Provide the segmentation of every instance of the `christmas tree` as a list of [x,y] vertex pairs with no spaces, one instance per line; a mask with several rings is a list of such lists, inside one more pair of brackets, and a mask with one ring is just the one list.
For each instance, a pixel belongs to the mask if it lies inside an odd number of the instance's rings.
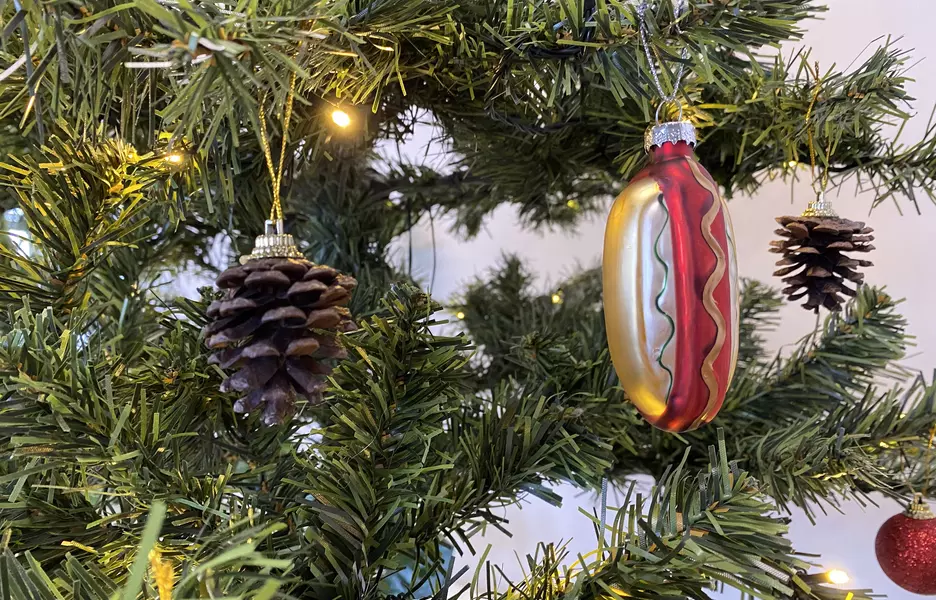
[[[710,425],[676,435],[651,427],[625,397],[608,353],[599,270],[583,270],[544,294],[515,257],[443,308],[393,255],[391,246],[421,221],[448,214],[462,236],[475,236],[495,207],[514,205],[527,228],[571,227],[603,207],[645,163],[644,131],[658,110],[653,68],[668,90],[685,67],[676,104],[699,131],[698,158],[727,196],[755,193],[765,178],[792,175],[791,164],[812,162],[836,184],[855,179],[876,189],[876,201],[911,202],[934,187],[936,131],[911,146],[891,140],[908,117],[908,54],[887,42],[849,70],[820,70],[805,51],[783,59],[774,48],[800,39],[803,23],[826,9],[810,0],[690,0],[682,13],[668,0],[645,8],[647,47],[643,47],[637,8],[626,0],[299,0],[212,2],[141,0],[4,3],[0,76],[4,229],[0,239],[0,447],[0,591],[14,599],[193,598],[708,598],[721,585],[764,599],[865,600],[871,591],[845,589],[786,539],[788,509],[818,510],[877,492],[903,501],[928,486],[927,454],[936,422],[936,388],[898,368],[910,340],[894,299],[868,283],[787,358],[768,353],[763,333],[776,325],[782,293],[754,280],[742,285],[737,371],[720,413]],[[531,495],[557,504],[557,481],[596,491],[605,482],[626,495],[624,504],[582,522],[594,532],[595,552],[572,557],[545,539],[521,581],[505,582],[474,535],[486,528],[511,529],[496,510]],[[427,120],[435,124],[454,161],[443,170],[412,164],[385,151]],[[304,259],[274,254],[228,269],[252,250],[268,219],[281,220]],[[210,286],[188,299],[164,293],[179,276],[216,279],[223,290],[245,290],[237,303]],[[481,566],[473,572],[453,568],[452,554],[475,554]],[[634,492],[632,477],[650,474],[656,483],[648,496]]]

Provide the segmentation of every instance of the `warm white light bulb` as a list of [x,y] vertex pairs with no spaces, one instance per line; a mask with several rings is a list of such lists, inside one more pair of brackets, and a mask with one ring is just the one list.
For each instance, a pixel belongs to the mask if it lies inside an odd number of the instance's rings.
[[850,579],[848,575],[845,571],[838,569],[833,569],[828,572],[827,575],[829,582],[836,585],[843,585],[848,583]]
[[456,315],[457,319],[462,320],[464,320],[466,315],[465,314],[464,312],[460,311],[456,313]]
[[165,159],[168,162],[172,164],[178,164],[182,162],[184,157],[180,154],[173,153],[166,156]]
[[553,304],[560,304],[563,302],[563,298],[561,294],[559,293],[554,293],[551,298]]
[[348,127],[351,123],[351,118],[349,114],[344,111],[340,109],[336,109],[332,112],[331,117],[335,124],[342,128]]

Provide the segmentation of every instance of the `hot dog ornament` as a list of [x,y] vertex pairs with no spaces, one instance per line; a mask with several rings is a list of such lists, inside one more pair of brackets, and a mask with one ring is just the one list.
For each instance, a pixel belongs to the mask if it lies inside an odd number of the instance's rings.
[[713,179],[694,157],[695,129],[689,121],[661,123],[648,129],[645,145],[650,155],[650,164],[639,172],[615,200],[606,227],[603,261],[603,292],[606,327],[611,356],[624,391],[646,419],[660,429],[675,432],[691,430],[711,421],[722,405],[736,366],[738,352],[739,316],[737,263],[732,229],[727,207]]

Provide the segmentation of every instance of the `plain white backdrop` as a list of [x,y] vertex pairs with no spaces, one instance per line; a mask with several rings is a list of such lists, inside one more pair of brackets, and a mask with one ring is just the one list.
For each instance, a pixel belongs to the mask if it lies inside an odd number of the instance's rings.
[[[443,301],[460,292],[468,282],[496,264],[502,252],[518,253],[541,276],[544,289],[580,265],[597,265],[601,257],[604,215],[588,220],[574,233],[534,233],[519,229],[513,209],[498,209],[479,237],[466,242],[450,234],[443,219],[435,222],[435,242],[425,222],[399,248],[413,244],[415,273],[429,280],[435,254],[434,296]],[[839,214],[857,220],[865,220],[876,229],[874,267],[867,270],[868,282],[885,286],[893,296],[907,299],[901,308],[917,338],[916,346],[904,365],[924,371],[928,379],[936,365],[936,321],[933,317],[933,296],[936,291],[933,262],[936,209],[924,196],[918,216],[910,203],[902,200],[903,217],[892,203],[883,205],[870,212],[873,195],[855,195],[853,183],[832,195]],[[914,50],[914,59],[925,59],[910,72],[918,80],[907,87],[916,100],[916,116],[904,134],[904,141],[916,141],[922,135],[930,110],[936,102],[936,43],[932,23],[933,0],[827,0],[829,10],[821,21],[810,21],[803,45],[814,47],[812,58],[821,62],[823,70],[835,64],[845,69],[874,39],[883,36],[901,37],[898,46]],[[877,566],[872,542],[881,523],[901,509],[895,503],[882,499],[880,507],[846,504],[844,513],[822,516],[815,527],[800,513],[793,514],[792,539],[798,551],[821,554],[824,566],[846,569],[857,587],[870,587],[895,599],[916,597],[892,584]],[[572,540],[570,550],[586,553],[595,546],[590,522],[578,512],[579,506],[591,510],[596,504],[596,495],[563,487],[564,506],[558,509],[536,500],[506,511],[512,539],[494,531],[474,546],[494,545],[488,558],[513,576],[521,573],[515,556],[533,552],[538,541]],[[777,256],[767,252],[768,241],[774,238],[775,216],[800,212],[812,195],[806,171],[797,185],[773,181],[751,198],[737,198],[729,204],[738,241],[740,274],[777,284],[771,276]],[[777,351],[808,333],[815,325],[815,316],[793,305],[782,311],[782,325],[769,340]],[[427,128],[419,132],[404,151],[414,159],[444,163],[440,148],[425,148],[433,133]],[[462,562],[474,566],[477,558],[466,557]],[[785,54],[798,45],[784,47]],[[733,591],[724,597],[739,597]]]

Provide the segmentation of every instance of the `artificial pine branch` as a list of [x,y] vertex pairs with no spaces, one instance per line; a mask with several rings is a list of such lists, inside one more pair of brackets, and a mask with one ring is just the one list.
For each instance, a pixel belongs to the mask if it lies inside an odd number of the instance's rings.
[[[429,332],[437,306],[415,288],[400,285],[387,298],[383,312],[362,323],[361,330],[347,337],[351,357],[335,373],[329,414],[324,415],[320,443],[296,456],[299,460],[280,477],[281,484],[270,492],[282,505],[278,510],[271,504],[267,513],[272,519],[286,510],[305,533],[302,553],[309,555],[311,578],[306,584],[310,593],[372,598],[386,588],[388,576],[415,561],[417,569],[435,569],[445,538],[462,550],[472,549],[470,538],[484,525],[503,526],[493,510],[516,502],[521,495],[532,494],[556,503],[560,500],[545,486],[562,479],[594,487],[609,464],[606,445],[582,428],[574,407],[562,408],[541,398],[502,392],[489,402],[467,402],[463,396],[471,373],[465,370],[468,346],[465,338],[436,336]],[[492,464],[489,457],[497,455],[504,459]]]
[[927,432],[936,425],[936,406],[933,399],[936,388],[916,383],[907,390],[896,388],[881,394],[870,386],[859,402],[806,412],[795,422],[783,428],[775,428],[763,434],[733,436],[732,447],[749,453],[744,465],[761,480],[767,493],[786,511],[791,506],[802,507],[810,519],[814,518],[814,506],[824,511],[826,505],[837,509],[841,498],[851,498],[861,503],[870,502],[869,493],[875,492],[903,500],[926,484],[917,477],[924,474],[924,454],[928,441]]
[[288,580],[289,560],[277,559],[258,549],[280,528],[253,525],[248,518],[241,519],[201,541],[202,554],[188,554],[157,539],[158,534],[165,530],[165,504],[156,502],[147,519],[149,534],[136,547],[129,545],[115,550],[110,564],[103,568],[77,558],[89,549],[75,544],[76,552],[67,554],[63,562],[52,569],[47,568],[29,551],[17,556],[6,546],[0,555],[0,573],[5,583],[4,594],[13,600],[33,600],[37,598],[114,598],[136,598],[142,592],[145,597],[170,600],[174,597],[223,597],[242,600],[264,594],[275,594]]
[[[462,199],[443,192],[440,205],[458,215],[458,226],[473,234],[493,208],[506,201],[517,206],[524,221],[534,226],[573,223],[582,215],[597,210],[643,162],[642,132],[653,111],[644,89],[650,76],[628,4],[606,3],[587,7],[579,0],[556,6],[499,0],[481,10],[441,3],[387,2],[365,8],[339,3],[257,5],[236,16],[209,5],[163,7],[151,2],[116,9],[91,1],[46,12],[33,5],[22,11],[29,25],[39,32],[36,54],[44,58],[31,83],[15,75],[0,83],[0,100],[8,98],[6,116],[31,125],[44,118],[47,131],[55,130],[50,114],[69,120],[78,130],[106,123],[139,148],[185,148],[202,174],[186,180],[180,194],[204,207],[198,217],[226,224],[232,220],[250,224],[267,189],[257,137],[257,103],[264,99],[271,115],[282,107],[290,74],[297,73],[301,90],[289,148],[306,157],[367,153],[378,138],[396,139],[411,128],[417,111],[428,109],[460,161],[454,177],[442,172],[436,183],[469,190]],[[808,155],[805,118],[816,84],[807,52],[787,60],[762,56],[761,47],[799,38],[801,21],[824,9],[807,1],[766,0],[747,7],[694,3],[677,31],[662,3],[650,17],[651,39],[666,67],[676,62],[668,41],[679,36],[689,49],[694,68],[684,87],[691,117],[702,129],[701,161],[727,190],[753,192],[766,175]],[[886,44],[852,72],[825,72],[811,121],[819,146],[830,147],[829,168],[843,179],[853,176],[877,190],[879,200],[932,187],[934,131],[910,148],[886,140],[882,126],[903,124],[908,117],[906,54]],[[361,105],[354,133],[335,135],[326,123],[329,107],[338,101]],[[26,111],[21,99],[28,89],[37,89],[44,110]],[[8,63],[22,52],[13,36]],[[129,68],[124,64],[150,62],[153,69]],[[94,35],[105,24],[114,31],[106,36]],[[102,94],[100,81],[106,82],[111,94]]]
[[[871,490],[893,495],[906,495],[907,464],[895,461],[900,451],[917,455],[935,418],[929,389],[914,385],[904,392],[890,391],[879,402],[872,386],[884,379],[904,380],[907,374],[894,363],[903,357],[908,342],[904,320],[895,310],[896,302],[880,290],[865,285],[840,315],[830,315],[822,329],[806,337],[788,358],[768,359],[760,335],[774,325],[781,301],[775,291],[755,282],[746,282],[741,302],[741,329],[745,334],[736,378],[716,422],[723,429],[744,434],[730,437],[731,454],[750,458],[742,465],[756,477],[770,483],[763,489],[783,506],[796,505],[808,511],[828,503],[835,505],[839,496],[865,497]],[[544,294],[533,288],[532,279],[516,257],[507,257],[500,268],[473,284],[457,308],[465,314],[464,324],[490,360],[481,362],[482,381],[510,376],[522,384],[541,384],[549,393],[579,407],[589,430],[615,444],[616,477],[642,472],[661,477],[663,466],[678,459],[688,444],[699,454],[715,441],[713,427],[674,436],[659,432],[643,422],[620,391],[607,351],[600,302],[600,279],[596,270],[584,271]],[[563,302],[554,304],[550,296],[561,289]],[[915,414],[909,421],[891,418],[900,413]],[[882,456],[882,446],[903,440]],[[844,427],[843,440],[838,442],[838,427]],[[915,478],[923,477],[918,467]]]
[[[0,327],[0,495],[0,523],[5,531],[0,581],[12,581],[13,598],[32,580],[43,597],[85,598],[89,591],[156,594],[161,585],[140,578],[148,558],[154,571],[183,573],[179,595],[385,598],[398,571],[413,569],[403,587],[412,598],[426,581],[437,598],[446,596],[445,545],[470,550],[472,533],[487,525],[507,528],[493,510],[528,493],[557,503],[549,485],[562,479],[591,488],[616,460],[615,478],[642,471],[672,485],[650,508],[645,533],[663,541],[643,548],[637,528],[605,586],[623,576],[630,589],[701,597],[712,577],[745,590],[781,589],[761,576],[750,555],[791,572],[788,544],[749,534],[751,528],[779,532],[759,498],[737,507],[663,470],[692,446],[704,451],[685,466],[710,471],[703,457],[714,430],[674,437],[649,429],[623,399],[606,353],[597,272],[589,271],[563,285],[559,303],[532,291],[518,263],[497,284],[474,289],[465,302],[466,324],[486,355],[469,371],[468,339],[432,334],[434,303],[411,287],[395,288],[383,310],[379,300],[403,271],[388,249],[421,218],[447,212],[470,235],[499,204],[512,202],[528,225],[566,225],[599,208],[643,159],[640,136],[654,109],[644,90],[649,75],[628,3],[575,0],[552,3],[501,0],[469,5],[437,1],[240,3],[233,12],[227,4],[85,1],[66,4],[8,3],[0,11],[6,37],[0,57],[0,147],[9,150],[0,206],[22,208],[35,249],[24,251],[7,236],[0,249],[0,303],[8,315]],[[292,73],[299,81],[293,127],[282,132],[271,118],[272,146],[287,138],[286,219],[310,258],[332,259],[361,279],[360,314],[376,313],[347,344],[357,354],[334,378],[329,404],[275,429],[233,414],[197,337],[207,298],[166,306],[151,293],[157,273],[193,264],[215,269],[207,238],[229,241],[237,254],[267,215],[270,193],[258,140],[257,105],[279,118]],[[872,406],[869,383],[903,353],[906,337],[891,300],[871,288],[788,361],[765,362],[762,344],[752,336],[723,424],[733,431],[731,449],[780,503],[814,506],[842,494],[899,493],[932,477],[905,459],[921,456],[933,412],[933,388],[918,385]],[[688,47],[694,67],[683,91],[704,137],[700,157],[729,191],[752,190],[765,175],[805,156],[804,114],[818,86],[805,54],[788,61],[764,57],[761,47],[799,38],[799,23],[823,8],[805,0],[762,0],[730,4],[693,2],[677,28],[665,1],[650,16],[651,40],[666,73],[675,65],[674,37]],[[876,185],[879,198],[932,185],[934,131],[908,149],[886,141],[881,126],[906,122],[905,55],[887,45],[850,73],[824,73],[813,122],[833,173]],[[383,160],[373,153],[379,140],[401,141],[421,119],[427,110],[456,156],[455,165],[437,170]],[[744,331],[771,314],[770,293],[750,286]],[[355,114],[353,130],[338,133],[326,118],[338,102]],[[660,505],[673,506],[704,535],[683,537]],[[166,502],[159,552],[147,516]],[[737,499],[748,491],[721,466],[717,477]],[[702,497],[724,503],[727,513],[701,517]],[[711,557],[715,567],[700,566],[695,556]]]
[[[296,525],[308,529],[307,541],[314,577],[310,584],[317,594],[365,598],[376,597],[383,583],[381,575],[402,569],[400,550],[416,543],[426,543],[426,560],[438,558],[438,536],[425,535],[437,526],[419,515],[446,497],[440,484],[444,473],[453,466],[445,447],[440,445],[444,423],[459,404],[467,343],[463,338],[435,337],[428,331],[436,308],[426,294],[401,286],[386,299],[386,313],[362,324],[362,331],[349,339],[351,357],[335,374],[336,385],[330,398],[331,412],[322,431],[322,440],[305,463],[299,484],[308,499],[307,518]],[[332,555],[344,556],[343,564],[336,563]]]
[[774,330],[779,323],[778,312],[783,304],[783,298],[779,291],[752,279],[742,279],[739,309],[740,313],[738,362],[735,377],[740,379],[748,368],[765,363],[768,359],[767,343],[764,334]]
[[[114,343],[81,339],[82,332],[57,319],[50,308],[34,312],[27,302],[15,314],[9,332],[0,339],[0,368],[3,374],[0,442],[5,456],[0,477],[7,504],[0,511],[3,523],[12,533],[10,545],[16,552],[29,551],[43,564],[56,565],[75,547],[94,549],[80,554],[81,561],[93,561],[137,544],[147,508],[154,499],[167,498],[174,518],[164,531],[164,540],[198,552],[200,531],[220,526],[219,511],[229,500],[232,485],[243,492],[261,484],[262,471],[243,473],[246,461],[273,465],[282,445],[299,424],[245,434],[230,415],[230,401],[216,393],[220,375],[210,372],[196,326],[167,315],[157,333],[137,342],[144,346],[133,354],[116,354]],[[234,501],[226,510],[237,519],[249,506]]]
[[746,371],[734,382],[724,405],[725,413],[739,418],[751,426],[769,428],[798,416],[803,410],[822,409],[830,410],[853,401],[860,401],[866,388],[878,378],[902,379],[908,374],[894,363],[903,358],[909,341],[905,319],[894,310],[897,303],[882,290],[869,286],[861,286],[857,297],[848,303],[842,315],[828,315],[822,328],[805,337],[787,360],[778,358],[765,368]]
[[[22,232],[4,232],[0,246],[0,305],[17,307],[27,295],[35,307],[54,306],[59,310],[69,312],[101,296],[91,293],[93,276],[98,269],[119,267],[120,258],[111,258],[122,248],[132,247],[148,237],[150,256],[157,258],[152,241],[171,236],[162,223],[156,231],[151,221],[154,212],[148,201],[166,198],[165,192],[173,174],[161,159],[150,155],[137,156],[132,148],[118,140],[98,141],[63,128],[61,137],[55,136],[33,156],[10,157],[10,162],[0,164],[0,184],[15,193],[27,230]],[[138,277],[126,278],[128,284],[139,282]],[[39,250],[29,254],[28,247],[35,247]]]
[[708,599],[720,583],[766,600],[807,599],[843,600],[847,596],[857,599],[871,598],[869,590],[838,590],[824,585],[821,575],[807,574],[811,567],[797,556],[786,537],[788,521],[773,514],[773,507],[756,480],[727,460],[723,443],[710,449],[709,456],[715,460],[694,473],[686,467],[687,457],[667,470],[648,498],[633,494],[632,484],[621,508],[602,536],[596,550],[571,562],[564,548],[541,544],[536,555],[528,558],[531,570],[521,582],[509,582],[503,592],[496,572],[488,566],[487,582],[495,582],[491,589],[479,589],[474,598],[505,600],[534,597],[546,599],[574,597],[585,598],[620,597]]

